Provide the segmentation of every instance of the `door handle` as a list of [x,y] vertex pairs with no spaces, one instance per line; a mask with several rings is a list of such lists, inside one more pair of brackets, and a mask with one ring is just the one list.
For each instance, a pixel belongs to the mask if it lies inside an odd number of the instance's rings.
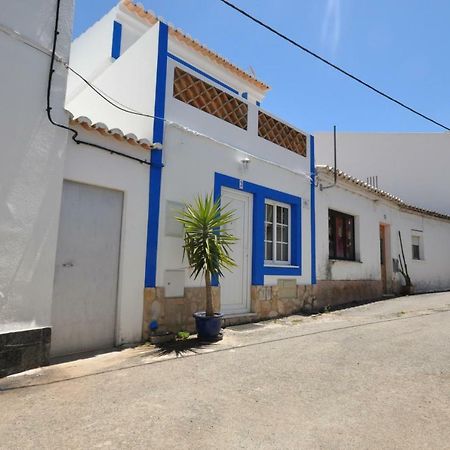
[[63,263],[62,266],[63,267],[72,267],[75,265],[71,262],[65,262],[67,263]]

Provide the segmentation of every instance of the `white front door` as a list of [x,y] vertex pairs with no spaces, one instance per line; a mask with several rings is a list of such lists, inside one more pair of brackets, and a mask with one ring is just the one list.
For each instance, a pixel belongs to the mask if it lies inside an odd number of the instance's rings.
[[51,355],[55,356],[113,347],[115,337],[118,275],[123,201],[123,192],[64,180],[57,247],[52,312],[52,328]]
[[244,192],[226,188],[222,188],[221,197],[221,202],[222,206],[229,205],[227,209],[235,210],[235,215],[236,219],[228,226],[229,231],[239,239],[232,246],[231,255],[235,261],[236,265],[231,272],[224,270],[224,277],[220,279],[221,293],[221,311],[225,314],[236,314],[250,312],[251,259],[251,239],[252,217],[252,195]]

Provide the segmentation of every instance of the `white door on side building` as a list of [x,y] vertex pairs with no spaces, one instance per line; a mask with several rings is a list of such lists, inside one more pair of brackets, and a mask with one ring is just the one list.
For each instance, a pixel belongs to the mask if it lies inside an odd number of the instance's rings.
[[118,276],[123,204],[123,192],[70,181],[64,181],[61,207],[55,270],[54,288],[52,308],[52,325],[51,356],[57,356],[114,347],[115,338]]
[[222,188],[221,199],[221,204],[225,205],[229,204],[229,209],[235,210],[236,220],[227,227],[238,239],[232,246],[232,256],[237,265],[231,272],[224,270],[224,277],[220,280],[221,292],[221,311],[225,314],[237,314],[250,312],[251,263],[251,248],[252,210],[252,195],[244,192],[226,188]]

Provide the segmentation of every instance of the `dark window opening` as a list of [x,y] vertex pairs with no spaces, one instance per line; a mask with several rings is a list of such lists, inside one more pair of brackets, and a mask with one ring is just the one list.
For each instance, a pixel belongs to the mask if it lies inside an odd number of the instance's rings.
[[421,259],[420,250],[420,237],[418,236],[412,236],[412,259],[415,260],[419,260]]
[[355,241],[354,218],[353,216],[332,210],[329,210],[329,259],[351,260],[355,261]]

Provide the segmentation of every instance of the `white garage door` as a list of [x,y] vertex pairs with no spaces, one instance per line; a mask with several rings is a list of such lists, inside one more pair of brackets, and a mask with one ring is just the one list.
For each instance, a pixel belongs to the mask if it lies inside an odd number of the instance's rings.
[[52,331],[51,356],[57,356],[112,347],[115,339],[117,292],[123,201],[123,192],[64,180],[57,248],[52,313]]

